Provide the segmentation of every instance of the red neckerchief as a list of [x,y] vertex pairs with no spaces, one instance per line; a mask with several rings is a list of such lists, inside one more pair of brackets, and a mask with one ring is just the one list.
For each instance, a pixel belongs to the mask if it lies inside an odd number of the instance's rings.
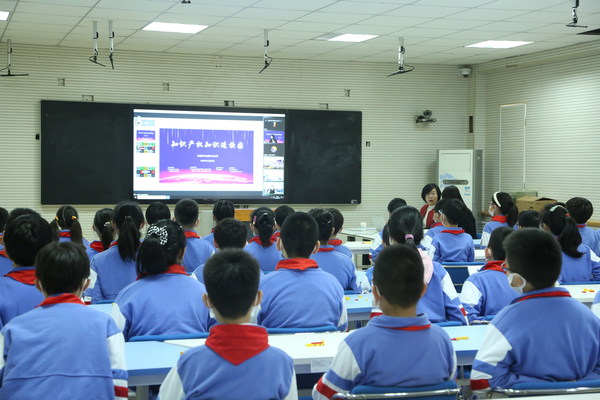
[[29,285],[34,285],[35,281],[35,268],[31,267],[33,268],[23,270],[11,271],[3,276],[9,277],[19,282]]
[[442,230],[441,233],[450,233],[455,235],[459,235],[460,234],[465,233],[465,231],[461,229],[454,230],[450,229],[445,229],[447,230]]
[[507,223],[507,217],[503,215],[495,215],[497,216],[493,216],[491,220],[494,221],[502,223]]
[[430,228],[433,228],[438,226],[442,226],[444,225],[440,222],[435,222],[437,223],[432,224]]
[[289,259],[285,259],[278,262],[276,266],[276,270],[284,269],[305,271],[310,268],[318,268],[318,264],[315,260],[302,258],[293,258]]
[[45,306],[50,305],[62,303],[71,303],[76,304],[85,305],[81,300],[81,299],[74,295],[69,293],[62,293],[62,294],[50,296],[46,298],[43,302],[36,306],[37,307]]
[[68,231],[60,231],[58,235],[59,235],[59,237],[63,238],[67,237],[65,238],[70,238],[71,236],[71,232],[67,230]]
[[101,252],[105,250],[104,247],[103,243],[100,241],[94,241],[90,243],[90,248],[98,252]]
[[337,246],[342,245],[342,240],[340,239],[332,239],[328,241],[328,244],[333,246]]
[[334,248],[332,247],[320,247],[318,251],[319,253],[322,252],[329,252],[334,251]]
[[109,245],[109,249],[111,247],[116,246],[118,245],[118,241],[115,241]]
[[280,238],[280,231],[277,231],[272,235],[276,238]]
[[577,224],[578,228],[582,228],[586,227],[586,224]]
[[259,354],[269,347],[267,331],[263,327],[252,325],[244,325],[222,324],[213,326],[207,339],[205,345],[221,357],[227,361],[234,365],[238,365]]
[[[172,264],[163,272],[160,274],[169,274],[167,273],[176,274],[182,274],[188,276],[183,266],[178,264]],[[147,274],[140,274],[136,280],[138,280],[144,278],[148,276]]]
[[185,230],[184,233],[185,237],[188,238],[200,238],[200,236],[194,231]]
[[384,327],[387,329],[399,330],[404,331],[420,331],[428,329],[431,327],[431,324],[426,324],[428,325],[421,325],[401,327]]
[[489,270],[496,271],[504,273],[504,268],[503,270],[502,264],[505,262],[502,260],[496,260],[494,261],[490,261],[488,262],[484,265],[483,270]]
[[212,228],[211,231],[211,233],[214,233],[215,229],[216,228]]
[[537,298],[558,297],[571,297],[570,293],[566,291],[551,291],[549,292],[539,293],[531,295],[528,295],[515,299],[511,304],[519,302],[530,299]]
[[7,254],[5,249],[2,249],[0,252],[0,256],[2,256],[6,258],[9,258]]
[[[254,236],[254,237],[250,239],[249,243],[255,242],[262,246],[263,245],[261,240],[259,236]],[[270,238],[270,243],[271,245],[277,241],[277,237],[274,235],[273,234]]]

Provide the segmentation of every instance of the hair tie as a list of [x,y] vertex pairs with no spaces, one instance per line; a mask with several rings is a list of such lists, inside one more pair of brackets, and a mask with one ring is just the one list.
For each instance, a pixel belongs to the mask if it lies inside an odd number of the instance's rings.
[[54,220],[59,221],[59,217],[57,215],[56,217],[55,215]]
[[566,217],[571,217],[569,213],[566,213]]
[[411,234],[405,234],[404,238],[406,239],[404,240],[413,239],[414,241],[414,236]]
[[103,226],[106,227],[111,227],[111,223],[112,222],[108,221],[106,222],[105,222]]
[[255,215],[253,218],[252,222],[255,226],[257,220],[257,216]]
[[569,212],[566,210],[566,208],[560,205],[557,204],[555,205],[549,209],[550,212],[554,212],[557,208],[561,208],[565,210],[566,212],[567,211],[567,212],[566,215],[567,216],[571,216],[567,213]]
[[74,215],[70,218],[72,218],[72,220],[76,220],[78,218]]
[[149,227],[147,232],[146,237],[154,236],[158,237],[160,245],[165,245],[168,241],[168,233],[165,227],[159,227],[155,225],[153,225]]
[[125,222],[127,220],[132,220],[133,218],[129,215],[125,216],[124,218]]

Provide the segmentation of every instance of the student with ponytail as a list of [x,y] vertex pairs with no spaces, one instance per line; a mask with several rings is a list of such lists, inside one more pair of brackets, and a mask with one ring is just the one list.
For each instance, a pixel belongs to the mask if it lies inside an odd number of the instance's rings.
[[113,210],[109,208],[102,208],[96,212],[93,223],[92,228],[100,240],[97,240],[90,243],[90,247],[86,251],[90,259],[90,260],[97,254],[102,252],[109,248],[110,245],[114,239],[114,230],[112,226]]
[[195,230],[199,222],[199,212],[198,205],[195,200],[189,199],[180,199],[175,206],[174,214],[176,222],[181,226],[187,239],[187,245],[185,254],[182,263],[188,274],[193,273],[195,269],[204,264],[209,257],[214,253],[214,247],[205,240],[202,240]]
[[319,237],[320,247],[317,253],[312,255],[311,258],[316,261],[320,268],[336,277],[345,291],[353,291],[357,293],[361,292],[357,285],[355,269],[352,259],[339,252],[333,250],[334,249],[328,242],[334,230],[334,216],[328,211],[321,208],[311,209],[308,214],[316,220],[319,230]]
[[502,192],[495,192],[490,200],[488,212],[492,218],[490,222],[486,223],[483,230],[481,240],[481,246],[487,246],[492,232],[496,227],[505,226],[513,227],[517,223],[518,215],[518,210],[512,198],[508,193]]
[[94,256],[91,262],[90,280],[91,296],[91,302],[96,303],[102,300],[114,300],[121,290],[136,279],[136,263],[137,253],[140,246],[140,230],[144,224],[144,216],[138,204],[134,202],[122,202],[115,207],[113,212],[112,225],[118,240],[111,243],[108,249]]
[[558,278],[558,283],[569,282],[586,282],[591,280],[596,281],[600,280],[600,259],[590,249],[587,245],[582,244],[582,239],[576,222],[569,214],[566,208],[557,204],[545,206],[540,219],[541,223],[541,228],[551,233],[557,238],[562,250],[562,266],[560,274]]
[[82,245],[85,249],[89,248],[89,242],[83,238],[81,226],[79,222],[79,216],[75,208],[69,205],[64,205],[57,210],[55,218],[51,223],[52,228],[56,230],[59,238],[59,242],[69,241],[75,244]]
[[260,267],[263,272],[275,270],[277,263],[283,259],[281,253],[277,248],[275,244],[277,240],[274,234],[275,230],[275,213],[270,209],[265,207],[261,207],[254,210],[250,216],[251,220],[250,224],[250,228],[254,236],[245,247],[244,250],[253,256],[259,263]]
[[206,332],[209,326],[209,312],[202,300],[202,295],[206,292],[203,284],[189,277],[181,264],[186,246],[186,238],[183,230],[176,222],[169,220],[161,220],[149,227],[144,241],[141,245],[136,264],[138,279],[123,289],[116,298],[112,311],[113,317],[127,340],[134,336],[147,335],[180,334]]

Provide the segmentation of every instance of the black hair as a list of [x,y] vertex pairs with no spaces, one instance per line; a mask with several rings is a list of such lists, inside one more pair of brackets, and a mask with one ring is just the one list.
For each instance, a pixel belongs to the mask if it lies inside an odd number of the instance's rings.
[[407,204],[407,203],[404,199],[400,198],[394,198],[387,204],[387,209],[390,214],[396,209],[400,207],[408,205]]
[[186,238],[182,228],[174,221],[167,219],[157,221],[157,222],[149,227],[145,239],[140,247],[136,265],[138,276],[142,277],[156,275],[165,272],[170,265],[176,264],[181,261],[186,244]]
[[281,229],[280,241],[286,253],[289,258],[309,258],[312,253],[319,238],[319,229],[317,223],[314,218],[307,213],[301,212],[295,212],[287,217]]
[[560,275],[562,262],[562,257],[560,245],[551,234],[541,229],[535,228],[526,228],[513,232],[504,242],[504,247],[506,254],[506,260],[510,270],[519,274],[525,278],[535,289],[540,289],[553,286]]
[[199,210],[197,202],[191,199],[181,199],[176,203],[174,211],[175,220],[183,227],[193,227],[197,220],[198,220]]
[[120,255],[123,260],[135,260],[137,252],[140,246],[140,240],[141,236],[139,231],[144,221],[144,217],[141,209],[137,203],[127,201],[118,204],[114,209],[113,214],[113,222],[119,231],[118,236],[118,250]]
[[438,201],[441,199],[441,193],[440,189],[438,185],[434,183],[429,183],[424,186],[421,193],[421,197],[426,203],[426,195],[431,191],[435,189],[436,193],[437,193]]
[[8,211],[4,208],[0,207],[0,232],[1,234],[4,230],[9,215]]
[[88,278],[90,273],[90,267],[89,258],[82,247],[70,242],[65,242],[61,243],[51,243],[42,248],[38,253],[35,259],[35,274],[43,289],[48,296],[63,293],[76,293],[82,286],[84,280]]
[[464,201],[460,192],[459,188],[453,185],[449,185],[444,188],[441,194],[442,195],[442,199],[457,199],[461,201],[464,205]]
[[513,227],[517,223],[518,215],[518,209],[512,198],[508,193],[504,192],[497,192],[491,197],[491,202],[496,205],[499,209],[501,214],[507,217],[507,222],[508,226]]
[[17,218],[23,215],[33,215],[42,218],[40,214],[36,211],[32,209],[28,208],[21,207],[17,208],[14,208],[14,209],[10,211],[6,224],[7,225],[12,221],[13,221]]
[[98,234],[101,240],[104,250],[108,249],[114,238],[114,230],[111,222],[113,218],[113,210],[109,208],[102,208],[96,212],[94,218],[93,223],[95,230]]
[[382,232],[382,241],[386,246],[390,246],[390,242],[389,240],[390,236],[389,233],[389,229],[388,224],[386,224],[383,229]]
[[57,236],[60,229],[66,229],[70,230],[70,241],[78,245],[83,246],[83,235],[78,213],[75,208],[69,205],[63,205],[57,210],[55,218],[51,223],[52,228],[56,230]]
[[421,256],[414,247],[400,244],[385,247],[381,252],[376,259],[373,271],[373,283],[378,289],[380,294],[386,301],[392,305],[406,308],[415,305],[420,299],[423,289],[423,284],[424,268]]
[[487,246],[490,250],[492,255],[492,260],[505,260],[506,256],[505,251],[503,245],[505,239],[511,234],[516,231],[514,229],[506,226],[502,226],[493,230],[491,235]]
[[286,205],[278,206],[275,210],[275,218],[276,224],[280,227],[282,226],[286,218],[291,214],[295,212],[296,211],[292,208]]
[[[390,237],[400,244],[405,244],[416,249],[423,238],[423,219],[418,210],[411,206],[404,206],[395,210],[390,217],[388,223],[388,228]],[[406,236],[412,234],[412,238]]]
[[214,204],[213,209],[213,213],[212,211],[214,217],[217,222],[225,218],[235,218],[235,209],[233,203],[227,200],[219,200]]
[[46,245],[54,241],[53,229],[47,221],[38,215],[31,214],[18,216],[15,220],[11,220],[7,223],[4,238],[5,250],[12,261],[19,266],[33,266],[37,253]]
[[573,197],[566,202],[566,207],[571,217],[579,224],[585,224],[591,217],[594,211],[593,206],[591,202],[585,198],[581,197]]
[[208,259],[204,267],[203,274],[207,294],[212,304],[221,316],[232,319],[239,318],[247,314],[255,301],[257,294],[260,277],[260,268],[258,262],[247,252],[237,249],[228,249],[216,253]]
[[518,223],[519,227],[524,228],[539,228],[540,222],[540,215],[538,211],[532,209],[520,212],[518,216]]
[[541,223],[545,223],[553,234],[558,237],[558,241],[564,253],[572,257],[579,258],[583,256],[583,253],[579,252],[578,249],[582,242],[581,236],[575,220],[568,215],[567,209],[560,205],[556,204],[549,204],[544,209],[540,219]]
[[317,223],[319,230],[319,236],[318,238],[321,244],[325,244],[330,238],[332,234],[334,216],[330,212],[325,209],[321,208],[313,208],[307,213],[314,218]]
[[332,214],[333,218],[333,226],[334,230],[333,235],[337,235],[342,228],[344,223],[344,219],[343,215],[338,209],[334,208],[328,208],[327,211],[328,211]]
[[226,218],[217,223],[214,229],[214,240],[220,249],[233,248],[241,249],[245,247],[247,238],[247,227],[240,221],[233,218]]
[[[465,205],[460,200],[453,198],[448,198],[440,200],[435,207],[436,212],[443,214],[450,225],[457,225],[464,217],[467,211]],[[438,205],[440,202],[442,203],[438,208]]]
[[251,223],[258,231],[258,232],[262,247],[265,248],[272,246],[271,238],[275,230],[275,213],[270,209],[266,207],[260,207],[252,211],[251,216],[250,214]]
[[161,202],[152,202],[147,208],[145,212],[145,219],[148,224],[153,224],[158,221],[164,219],[171,219],[171,213],[169,207],[165,204]]

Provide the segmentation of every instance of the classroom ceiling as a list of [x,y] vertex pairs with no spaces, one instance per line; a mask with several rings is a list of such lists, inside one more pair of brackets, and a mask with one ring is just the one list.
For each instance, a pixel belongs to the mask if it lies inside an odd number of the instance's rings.
[[[190,0],[192,4],[182,4],[180,0],[0,0],[0,11],[10,11],[9,20],[0,22],[0,54],[4,52],[6,40],[10,38],[16,55],[20,44],[31,44],[88,48],[91,56],[92,44],[92,21],[98,21],[100,51],[106,53],[108,46],[108,20],[114,20],[115,51],[125,50],[229,56],[262,57],[264,29],[268,29],[270,42],[269,53],[273,58],[397,63],[398,36],[404,38],[406,51],[405,62],[409,64],[431,64],[472,65],[513,56],[532,53],[600,39],[592,35],[577,35],[582,32],[600,28],[600,0],[580,0],[578,11],[579,23],[590,28],[569,28],[564,25],[571,21],[572,0],[279,0]],[[142,31],[143,27],[154,21],[210,25],[207,29],[196,34],[167,33]],[[381,35],[364,43],[351,43],[320,41],[314,38],[334,32]],[[491,39],[529,41],[535,43],[511,49],[464,48],[470,44]]]

